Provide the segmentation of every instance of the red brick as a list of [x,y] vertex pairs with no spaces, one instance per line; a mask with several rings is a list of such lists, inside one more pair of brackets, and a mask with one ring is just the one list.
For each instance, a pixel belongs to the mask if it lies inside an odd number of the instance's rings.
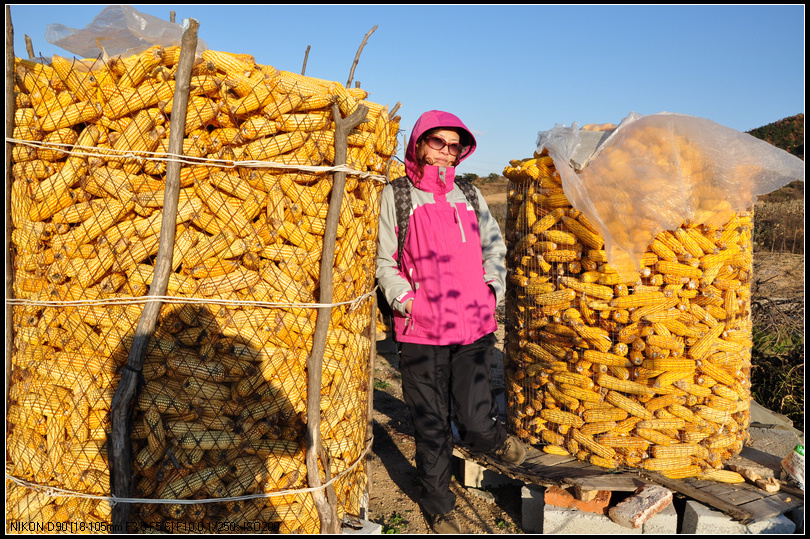
[[672,492],[662,486],[649,484],[638,488],[633,495],[609,509],[609,516],[616,523],[629,528],[639,528],[653,516],[672,503],[673,497]]
[[583,511],[600,514],[607,515],[611,495],[611,491],[598,491],[598,494],[591,501],[580,501],[569,491],[559,487],[553,486],[546,488],[544,500],[546,504],[557,507],[568,508],[575,508]]

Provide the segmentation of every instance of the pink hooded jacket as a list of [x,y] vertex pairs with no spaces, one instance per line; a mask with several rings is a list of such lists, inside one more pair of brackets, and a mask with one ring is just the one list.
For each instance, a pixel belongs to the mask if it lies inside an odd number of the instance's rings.
[[[469,143],[456,161],[461,162],[475,150],[476,144],[472,134],[458,117],[446,112],[430,111],[422,115],[415,124],[405,155],[405,167],[412,184],[410,219],[400,265],[397,260],[397,222],[392,185],[387,185],[382,192],[376,275],[379,284],[394,313],[394,329],[397,341],[436,345],[469,344],[498,328],[493,312],[505,293],[505,260],[506,248],[499,227],[478,190],[479,218],[455,182],[455,167],[425,166],[421,177],[417,177],[416,145],[423,133],[438,127],[461,129],[467,136],[460,139]],[[409,299],[413,299],[411,314],[406,314],[405,305]]]

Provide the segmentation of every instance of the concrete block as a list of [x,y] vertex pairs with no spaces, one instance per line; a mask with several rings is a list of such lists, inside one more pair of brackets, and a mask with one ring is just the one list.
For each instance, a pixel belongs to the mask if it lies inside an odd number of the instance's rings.
[[678,534],[678,514],[674,504],[670,504],[642,525],[642,534],[670,535]]
[[787,513],[786,512],[786,516],[792,520],[796,526],[796,534],[804,534],[804,527],[805,507],[801,506],[794,509]]
[[643,528],[632,529],[622,526],[614,522],[607,516],[578,510],[579,509],[563,508],[546,505],[543,514],[543,534],[592,535],[596,533],[600,535],[613,534],[619,535],[642,534]]
[[685,507],[681,534],[710,534],[714,535],[725,534],[794,534],[797,525],[783,514],[773,518],[744,525],[721,512],[712,509],[694,500],[688,500]]
[[460,463],[462,484],[466,487],[472,487],[481,489],[488,488],[495,488],[505,486],[523,486],[523,482],[509,477],[462,458]]
[[382,534],[382,525],[364,520],[353,520],[353,526],[358,524],[363,527],[357,529],[346,527],[341,527],[341,534],[353,534],[357,535],[374,534]]
[[545,500],[546,489],[535,485],[525,485],[521,490],[521,496],[522,530],[526,533],[561,533],[610,534],[676,534],[678,525],[678,515],[675,507],[671,504],[646,522],[640,529],[629,529],[614,523],[606,516],[570,508],[563,508],[546,505]]
[[543,520],[545,487],[533,485],[526,485],[521,488],[521,512],[522,518],[521,527],[524,533],[543,533]]

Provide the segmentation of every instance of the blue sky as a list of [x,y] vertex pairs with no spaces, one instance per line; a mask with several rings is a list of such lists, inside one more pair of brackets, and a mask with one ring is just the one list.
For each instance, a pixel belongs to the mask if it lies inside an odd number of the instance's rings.
[[[178,22],[191,17],[200,22],[199,37],[213,50],[253,54],[258,63],[300,73],[307,46],[311,46],[306,75],[346,83],[358,47],[366,33],[378,26],[363,50],[353,78],[370,93],[369,100],[392,107],[400,102],[401,127],[408,135],[417,117],[426,110],[439,109],[456,113],[476,135],[480,149],[459,168],[459,173],[501,173],[510,160],[532,156],[538,133],[559,124],[618,123],[632,111],[645,115],[666,111],[702,117],[743,132],[804,111],[804,5],[605,5],[335,5],[171,5],[132,5],[136,10],[167,20],[172,9]],[[106,5],[11,5],[15,54],[26,57],[24,35],[31,36],[36,54],[70,56],[74,55],[45,41],[46,25],[56,23],[80,30],[92,22]]]

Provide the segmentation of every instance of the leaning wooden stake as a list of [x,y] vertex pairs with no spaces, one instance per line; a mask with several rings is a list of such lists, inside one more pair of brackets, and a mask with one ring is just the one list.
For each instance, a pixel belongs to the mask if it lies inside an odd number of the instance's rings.
[[[11,19],[10,6],[6,5],[5,14],[6,26],[5,41],[6,45],[5,66],[5,100],[6,106],[5,132],[6,140],[10,141],[13,136],[15,103],[14,90],[14,68],[13,29]],[[10,303],[6,301],[5,344],[5,402],[8,410],[8,398],[12,364],[13,340],[12,307]],[[6,273],[5,282],[6,298],[13,298],[13,274],[11,254],[11,239],[13,227],[10,210],[6,210],[5,215],[5,242],[6,246],[5,269]],[[6,141],[6,175],[5,208],[11,208],[12,166],[12,151],[13,143]]]
[[[131,430],[131,404],[136,394],[147,347],[155,329],[162,302],[156,299],[146,303],[137,326],[127,362],[111,404],[111,418],[112,426],[108,453],[110,466],[111,492],[115,498],[130,498],[132,493],[131,442],[128,434]],[[180,162],[172,160],[167,165],[161,230],[153,280],[147,297],[160,297],[165,295],[171,270],[171,262],[174,246],[180,183]],[[181,155],[187,114],[177,112],[186,111],[189,97],[191,74],[196,53],[198,21],[190,18],[190,24],[182,36],[180,57],[176,74],[168,152],[175,155]],[[131,508],[131,503],[116,503],[112,509],[112,529],[126,534]]]
[[311,46],[307,46],[305,53],[303,64],[302,68],[301,75],[305,75],[306,69],[306,67]]
[[[376,340],[377,328],[377,314],[378,310],[377,299],[377,295],[375,290],[370,309],[370,320],[368,334],[370,340],[368,384],[366,437],[364,442],[368,443],[373,437],[373,420],[374,380],[377,350]],[[366,457],[366,473],[367,477],[366,492],[370,500],[372,495],[373,459],[373,455],[370,451]]]
[[[332,307],[319,307],[314,333],[311,352],[307,360],[308,383],[307,388],[307,434],[306,467],[309,487],[316,489],[312,491],[313,500],[319,515],[321,533],[339,534],[340,524],[337,519],[335,501],[331,504],[322,490],[318,489],[322,484],[318,464],[318,459],[321,452],[321,436],[320,391],[322,380],[322,367]],[[334,176],[330,201],[325,226],[320,274],[320,304],[329,305],[333,298],[333,270],[336,247],[337,228],[345,187],[346,172],[336,172]],[[368,113],[368,106],[360,105],[350,116],[342,119],[336,103],[333,107],[333,114],[335,121],[335,165],[341,165],[347,162],[348,145],[347,138],[351,130],[365,119]],[[330,476],[328,462],[324,461],[323,465],[327,473],[327,482]],[[330,497],[334,497],[334,490],[330,487]]]
[[23,36],[25,37],[26,48],[29,59],[34,59],[35,55],[33,45],[30,36],[27,35]]

